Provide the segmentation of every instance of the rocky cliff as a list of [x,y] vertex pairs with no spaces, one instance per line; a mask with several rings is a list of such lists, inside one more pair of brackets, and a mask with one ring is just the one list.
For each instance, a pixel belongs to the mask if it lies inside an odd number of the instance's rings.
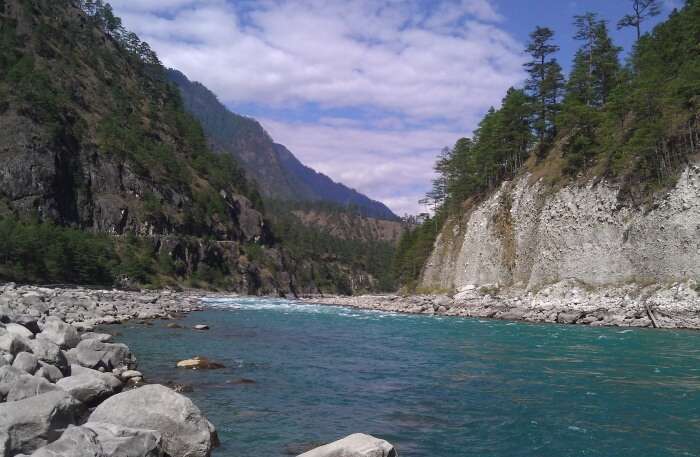
[[460,217],[449,221],[438,237],[431,255],[422,272],[421,283],[424,288],[461,289],[471,285],[497,285],[538,290],[548,284],[573,279],[592,286],[619,285],[629,283],[646,284],[693,280],[700,279],[700,168],[696,158],[681,174],[677,184],[665,195],[656,197],[652,205],[641,207],[628,202],[622,197],[620,185],[602,180],[589,180],[584,183],[572,183],[556,188],[526,174],[504,184],[487,199],[464,210]]

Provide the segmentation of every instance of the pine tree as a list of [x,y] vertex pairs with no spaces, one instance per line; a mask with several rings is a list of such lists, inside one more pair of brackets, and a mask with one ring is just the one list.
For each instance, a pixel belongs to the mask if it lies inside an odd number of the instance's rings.
[[641,38],[641,23],[650,18],[659,15],[661,12],[661,5],[659,0],[631,0],[632,4],[633,12],[624,16],[618,23],[617,26],[618,30],[629,27],[633,27],[636,29],[637,41]]
[[559,46],[552,43],[554,33],[551,29],[538,26],[530,35],[531,40],[525,51],[533,58],[524,65],[530,76],[526,83],[526,88],[536,107],[533,119],[533,128],[539,139],[540,146],[539,151],[544,152],[546,144],[554,135],[555,127],[554,121],[563,83],[563,77],[561,73],[561,68],[555,59],[550,56],[559,50]]

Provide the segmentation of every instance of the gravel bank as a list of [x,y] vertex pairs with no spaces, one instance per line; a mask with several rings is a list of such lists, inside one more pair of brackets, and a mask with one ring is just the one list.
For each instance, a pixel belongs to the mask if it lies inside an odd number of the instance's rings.
[[463,286],[457,293],[449,295],[418,295],[410,296],[388,295],[368,295],[353,297],[308,297],[303,300],[310,303],[347,306],[362,309],[418,314],[487,318],[510,320],[603,326],[675,328],[700,329],[700,300],[697,283],[693,280],[670,284],[641,285],[637,284],[593,288],[577,281],[567,280],[543,288],[537,292],[515,289],[502,290],[496,284]]

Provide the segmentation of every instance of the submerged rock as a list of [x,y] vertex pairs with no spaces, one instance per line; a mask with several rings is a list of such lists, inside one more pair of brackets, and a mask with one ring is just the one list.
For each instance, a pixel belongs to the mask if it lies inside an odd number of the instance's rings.
[[326,445],[317,448],[299,455],[298,457],[398,457],[398,453],[392,445],[386,441],[374,437],[370,435],[362,434],[358,433]]
[[213,448],[219,445],[215,428],[201,413],[199,409],[187,398],[162,385],[148,385],[143,387],[118,394],[108,399],[98,406],[89,418],[89,422],[103,422],[138,429],[156,430],[162,435],[164,451],[170,456],[209,457]]
[[193,329],[198,330],[209,330],[210,328],[208,325],[204,324],[198,324],[194,326]]
[[219,369],[224,368],[224,365],[219,363],[210,361],[204,357],[197,356],[191,359],[188,359],[177,362],[177,367],[182,368],[195,370],[202,369]]

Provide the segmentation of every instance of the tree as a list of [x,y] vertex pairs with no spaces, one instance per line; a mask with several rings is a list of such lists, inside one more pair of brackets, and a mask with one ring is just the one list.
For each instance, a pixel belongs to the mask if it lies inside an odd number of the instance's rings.
[[544,151],[547,140],[554,136],[554,121],[563,81],[560,66],[555,59],[550,56],[559,50],[559,46],[551,43],[554,33],[551,29],[538,26],[530,35],[531,40],[525,51],[533,58],[524,65],[530,76],[526,83],[526,89],[536,104],[533,127],[539,139],[540,145],[540,151]]
[[638,42],[641,37],[641,23],[650,18],[659,15],[661,12],[661,5],[659,0],[631,0],[633,10],[632,14],[627,14],[618,22],[617,26],[618,30],[629,27],[634,27],[636,30]]

